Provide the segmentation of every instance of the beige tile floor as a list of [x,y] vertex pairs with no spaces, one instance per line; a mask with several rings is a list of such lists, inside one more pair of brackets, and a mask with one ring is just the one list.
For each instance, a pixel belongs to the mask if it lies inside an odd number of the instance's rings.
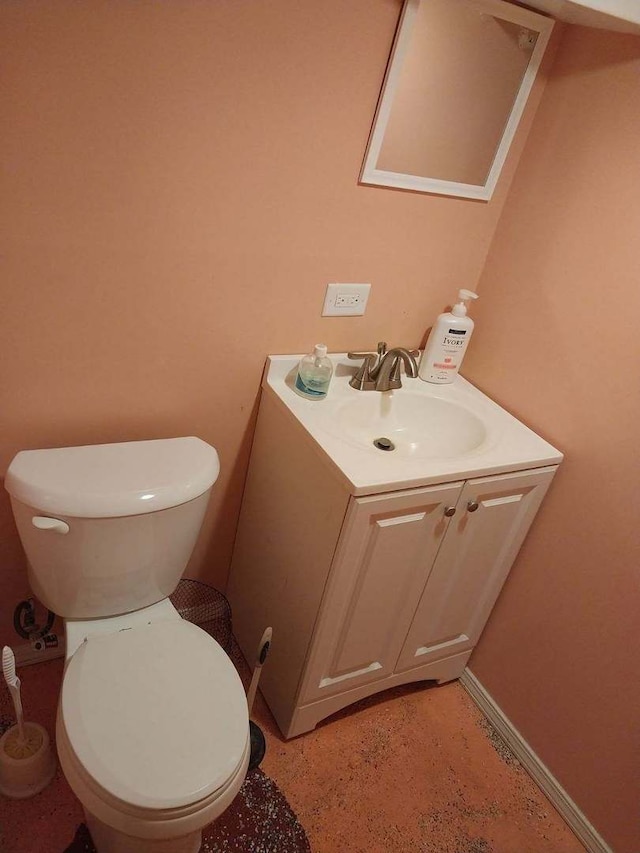
[[[279,785],[306,830],[314,853],[505,853],[581,853],[585,850],[523,769],[500,742],[460,685],[454,683],[440,687],[408,686],[365,701],[319,725],[314,732],[288,742],[282,740],[263,701],[257,701],[254,716],[265,732],[268,748],[262,768]],[[15,801],[0,797],[1,853],[61,853],[71,840],[83,813],[59,771],[52,785],[31,800]],[[62,673],[61,660],[22,669],[24,703],[28,718],[41,722],[53,735],[56,700]],[[0,693],[0,722],[8,722],[9,698],[5,688]]]

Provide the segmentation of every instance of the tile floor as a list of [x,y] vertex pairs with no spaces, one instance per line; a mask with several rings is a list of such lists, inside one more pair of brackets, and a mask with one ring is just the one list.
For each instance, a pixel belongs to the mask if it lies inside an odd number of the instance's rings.
[[[262,769],[279,785],[307,832],[313,853],[582,853],[585,849],[495,734],[458,683],[436,687],[409,685],[364,701],[320,724],[314,732],[284,743],[263,701],[257,700],[254,717],[266,734],[268,746]],[[59,771],[49,788],[30,800],[16,801],[0,797],[0,853],[61,853],[70,842],[83,813]],[[22,669],[23,699],[27,718],[43,723],[53,735],[56,699],[62,672],[61,659]],[[0,690],[0,727],[8,725],[9,699],[6,689]]]

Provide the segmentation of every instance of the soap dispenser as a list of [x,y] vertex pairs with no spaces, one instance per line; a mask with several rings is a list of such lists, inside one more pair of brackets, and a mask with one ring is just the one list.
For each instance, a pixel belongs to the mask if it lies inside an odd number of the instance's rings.
[[295,383],[295,388],[298,394],[309,399],[319,400],[326,398],[329,385],[333,372],[333,364],[327,356],[327,346],[323,344],[316,344],[313,352],[303,357],[300,362]]
[[478,298],[477,293],[462,288],[458,293],[458,301],[449,312],[439,315],[432,329],[420,362],[418,374],[423,381],[439,384],[452,383],[459,371],[475,323],[467,314],[467,303]]

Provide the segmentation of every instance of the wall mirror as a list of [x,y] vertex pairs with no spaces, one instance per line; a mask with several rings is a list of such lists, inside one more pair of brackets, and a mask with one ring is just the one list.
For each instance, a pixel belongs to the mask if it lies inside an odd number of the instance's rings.
[[551,33],[554,20],[502,0],[405,0],[360,176],[361,183],[484,200],[490,200]]

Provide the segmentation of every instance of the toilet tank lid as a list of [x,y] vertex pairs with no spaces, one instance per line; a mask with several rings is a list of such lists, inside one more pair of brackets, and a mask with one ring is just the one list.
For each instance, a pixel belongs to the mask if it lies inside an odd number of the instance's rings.
[[21,451],[13,459],[6,473],[5,487],[12,497],[45,513],[84,518],[117,517],[144,514],[180,505],[198,497],[209,489],[216,480],[219,472],[219,461],[216,449],[195,436],[177,438]]

